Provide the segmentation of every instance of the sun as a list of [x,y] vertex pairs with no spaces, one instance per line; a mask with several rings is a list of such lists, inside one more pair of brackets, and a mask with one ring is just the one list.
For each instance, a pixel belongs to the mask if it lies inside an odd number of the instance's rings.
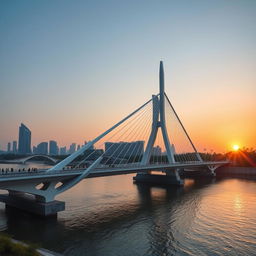
[[232,145],[234,146],[232,147],[234,151],[238,151],[240,147],[238,146],[240,145],[234,144],[236,145]]

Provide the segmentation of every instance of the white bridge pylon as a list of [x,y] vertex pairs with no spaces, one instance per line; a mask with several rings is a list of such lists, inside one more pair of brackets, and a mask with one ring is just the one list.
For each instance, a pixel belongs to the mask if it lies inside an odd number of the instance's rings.
[[160,90],[159,95],[154,95],[152,96],[153,106],[153,118],[151,134],[150,135],[146,149],[141,162],[142,165],[148,164],[151,154],[156,138],[158,130],[158,128],[161,128],[162,133],[167,155],[168,161],[170,163],[174,163],[175,161],[174,157],[174,153],[170,145],[169,139],[168,138],[165,120],[165,102],[164,81],[164,74],[163,63],[161,60],[160,64],[159,77],[159,86]]

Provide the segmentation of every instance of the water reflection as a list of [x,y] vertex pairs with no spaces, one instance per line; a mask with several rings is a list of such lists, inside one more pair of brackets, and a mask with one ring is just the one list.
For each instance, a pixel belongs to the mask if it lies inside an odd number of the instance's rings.
[[241,200],[241,198],[239,194],[237,194],[234,199],[234,209],[237,214],[240,214],[243,206],[243,204]]
[[[176,220],[178,212],[178,206],[181,202],[189,207],[189,213],[186,219],[187,223],[191,222],[191,218],[195,215],[197,203],[190,204],[190,198],[196,193],[196,190],[190,194],[188,189],[193,190],[193,182],[184,188],[180,187],[154,187],[144,184],[140,184],[136,185],[131,183],[131,178],[126,184],[126,181],[122,182],[122,186],[109,186],[109,177],[107,186],[105,177],[95,180],[92,184],[84,182],[79,186],[75,187],[69,194],[65,196],[67,200],[67,211],[60,214],[58,220],[52,220],[46,221],[29,215],[23,212],[8,212],[7,219],[8,232],[14,235],[17,239],[28,240],[35,242],[43,241],[42,245],[48,248],[53,248],[58,251],[62,251],[66,249],[66,253],[73,251],[78,247],[88,246],[87,242],[93,237],[96,241],[100,240],[104,241],[113,239],[122,227],[123,232],[129,231],[133,228],[136,230],[141,229],[141,233],[145,234],[144,238],[145,242],[150,247],[145,251],[152,252],[161,253],[165,251],[163,244],[169,244],[168,250],[174,250],[175,242],[172,232],[173,224]],[[126,194],[132,188],[138,193]],[[56,246],[56,240],[65,242]],[[28,229],[30,232],[23,232]],[[197,201],[201,197],[197,197]],[[122,192],[120,195],[120,188]]]

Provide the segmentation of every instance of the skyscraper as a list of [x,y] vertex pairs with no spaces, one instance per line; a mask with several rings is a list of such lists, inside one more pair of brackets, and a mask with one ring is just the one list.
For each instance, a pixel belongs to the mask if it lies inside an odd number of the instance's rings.
[[52,140],[49,142],[49,155],[58,155],[59,147],[58,149],[57,142]]
[[8,142],[7,147],[7,152],[11,152],[11,142]]
[[13,153],[17,153],[17,141],[13,141],[13,150],[12,148]]
[[30,154],[31,152],[31,132],[22,122],[19,128],[19,137],[18,152],[21,154]]
[[67,154],[66,149],[66,145],[65,147],[61,147],[60,150],[60,155],[66,155]]
[[70,146],[69,150],[69,154],[71,154],[75,152],[76,150],[76,143],[72,143]]
[[105,154],[109,156],[116,157],[124,158],[128,158],[136,156],[142,156],[144,152],[144,141],[135,141],[133,142],[105,142]]
[[153,147],[151,153],[152,156],[161,156],[162,152],[161,147],[157,145],[158,146]]
[[37,145],[36,152],[36,154],[40,154],[47,155],[48,153],[48,142],[41,142],[41,143]]

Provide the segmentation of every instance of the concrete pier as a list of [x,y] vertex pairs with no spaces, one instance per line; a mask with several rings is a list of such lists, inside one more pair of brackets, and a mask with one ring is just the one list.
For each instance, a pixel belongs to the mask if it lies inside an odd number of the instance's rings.
[[42,202],[38,202],[35,198],[25,195],[14,196],[9,194],[5,194],[7,195],[0,195],[0,201],[4,202],[6,206],[6,210],[9,207],[16,208],[42,217],[57,216],[58,211],[64,211],[65,209],[65,202],[61,201],[54,200],[54,201],[46,203]]
[[149,174],[145,174],[139,173],[132,179],[136,182],[141,183],[147,183],[161,185],[168,185],[183,186],[184,184],[183,180],[179,179],[177,179],[175,175],[165,175]]

